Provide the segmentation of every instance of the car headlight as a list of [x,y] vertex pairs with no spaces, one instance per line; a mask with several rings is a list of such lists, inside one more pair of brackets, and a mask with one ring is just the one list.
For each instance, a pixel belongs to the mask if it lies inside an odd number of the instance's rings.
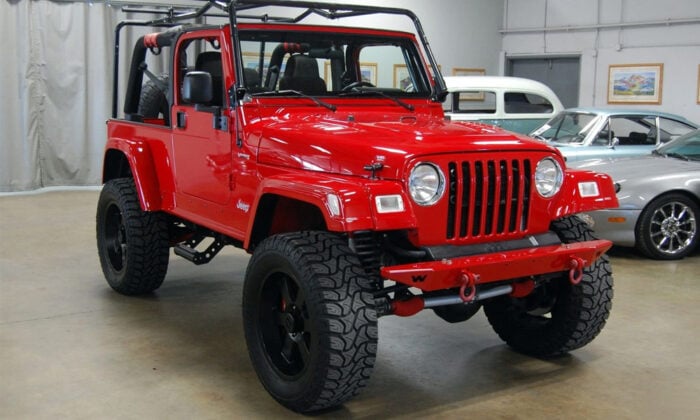
[[413,200],[418,204],[422,206],[432,205],[438,201],[444,192],[445,186],[445,179],[441,170],[435,165],[431,163],[420,163],[414,167],[410,174],[408,183],[409,188],[409,192]]
[[535,182],[536,188],[539,194],[546,198],[554,196],[559,190],[563,181],[563,172],[557,161],[551,158],[544,158],[537,164],[535,174]]

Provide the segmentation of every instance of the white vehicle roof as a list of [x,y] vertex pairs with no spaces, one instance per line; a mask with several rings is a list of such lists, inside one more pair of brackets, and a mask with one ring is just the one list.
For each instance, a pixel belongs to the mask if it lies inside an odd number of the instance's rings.
[[542,83],[534,80],[517,77],[495,76],[443,76],[449,90],[453,91],[462,89],[489,88],[512,89],[549,92],[551,96],[557,97],[549,87]]

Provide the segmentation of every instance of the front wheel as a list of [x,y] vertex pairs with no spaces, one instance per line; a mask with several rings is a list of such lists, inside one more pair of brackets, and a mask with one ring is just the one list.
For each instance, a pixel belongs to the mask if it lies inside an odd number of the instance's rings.
[[635,233],[638,250],[647,256],[654,259],[665,260],[681,259],[693,251],[698,243],[697,218],[700,214],[700,210],[697,204],[687,197],[680,194],[668,194],[652,201],[641,214]]
[[[611,310],[613,291],[613,278],[607,256],[603,255],[590,266],[584,269],[581,281],[575,285],[571,284],[566,273],[542,283],[530,295],[523,298],[504,296],[485,301],[483,305],[485,313],[494,330],[506,343],[519,352],[538,357],[549,357],[563,354],[584,346],[593,340],[603,328]],[[568,217],[552,223],[552,228],[564,243],[578,242],[596,239],[586,224],[576,217]]]
[[276,235],[266,239],[257,246],[247,268],[243,294],[243,315],[245,335],[252,364],[264,387],[282,405],[299,412],[311,412],[339,405],[359,392],[367,383],[374,364],[377,347],[377,321],[372,292],[372,285],[358,259],[339,236],[323,232],[301,232]]

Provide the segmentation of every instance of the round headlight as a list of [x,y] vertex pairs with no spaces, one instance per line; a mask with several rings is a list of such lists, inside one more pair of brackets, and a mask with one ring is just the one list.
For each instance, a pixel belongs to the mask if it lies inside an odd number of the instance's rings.
[[424,206],[431,205],[437,202],[441,197],[444,191],[444,187],[445,183],[444,176],[439,168],[433,164],[429,163],[421,163],[414,167],[409,178],[409,191],[412,198],[417,204]]
[[554,195],[559,191],[563,181],[563,172],[559,164],[553,158],[543,158],[537,165],[535,173],[535,182],[536,188],[539,194],[546,198],[552,197]]

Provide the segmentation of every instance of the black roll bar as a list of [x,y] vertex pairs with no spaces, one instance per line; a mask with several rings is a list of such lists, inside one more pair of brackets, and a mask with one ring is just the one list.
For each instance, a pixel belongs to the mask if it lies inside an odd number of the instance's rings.
[[[114,72],[113,91],[112,117],[116,119],[118,104],[118,72],[119,66],[120,32],[124,26],[172,27],[183,21],[206,17],[228,17],[231,30],[236,77],[236,86],[228,93],[232,105],[240,93],[245,91],[243,83],[243,62],[238,34],[238,19],[257,20],[264,22],[297,23],[314,14],[331,20],[375,14],[403,15],[412,20],[419,38],[424,48],[428,62],[433,69],[439,69],[438,65],[419,19],[413,12],[407,9],[364,5],[339,4],[322,2],[278,0],[192,0],[201,4],[197,6],[173,6],[167,9],[122,7],[123,11],[133,13],[147,13],[165,16],[150,20],[129,20],[120,22],[115,29]],[[266,14],[256,15],[243,14],[239,12],[257,9],[266,7],[276,7],[304,9],[300,14],[294,17],[279,17]],[[431,100],[442,102],[447,94],[446,86],[441,74],[436,70],[432,72],[436,82],[431,93]],[[226,13],[217,13],[211,9]]]

